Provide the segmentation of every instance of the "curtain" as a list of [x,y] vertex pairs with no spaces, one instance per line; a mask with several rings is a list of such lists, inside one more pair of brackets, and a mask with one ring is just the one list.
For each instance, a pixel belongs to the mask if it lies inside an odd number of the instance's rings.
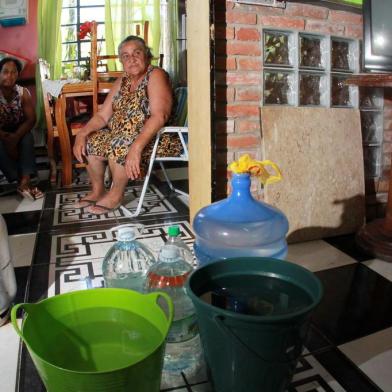
[[173,81],[176,82],[178,74],[178,40],[177,42],[178,34],[178,0],[161,0],[161,36],[160,45],[161,51],[164,55],[163,62],[163,67],[170,75]]
[[[61,75],[61,29],[60,29],[62,5],[62,0],[39,0],[37,10],[38,51],[38,57],[46,60],[51,66],[51,79],[59,79]],[[41,130],[44,126],[44,113],[41,83],[36,83],[37,107],[36,105],[37,125]],[[41,78],[38,65],[36,68],[36,81],[40,81]]]
[[[111,54],[117,53],[117,48],[120,42],[129,35],[136,35],[136,25],[143,25],[144,21],[149,21],[149,38],[147,44],[152,50],[154,57],[158,57],[160,52],[159,50],[160,38],[160,0],[105,0],[105,25],[106,53]],[[109,65],[109,69],[121,69],[120,66],[112,61]]]
[[[144,21],[149,20],[149,35],[148,46],[151,47],[154,57],[158,57],[161,52],[164,56],[163,61],[163,68],[169,73],[173,80],[176,80],[178,67],[177,49],[178,23],[178,0],[105,0],[105,23],[106,45],[106,53],[110,54],[117,53],[117,47],[122,40],[129,35],[135,35],[136,31],[136,24],[143,25]],[[113,61],[109,63],[109,70],[121,69],[120,64]]]

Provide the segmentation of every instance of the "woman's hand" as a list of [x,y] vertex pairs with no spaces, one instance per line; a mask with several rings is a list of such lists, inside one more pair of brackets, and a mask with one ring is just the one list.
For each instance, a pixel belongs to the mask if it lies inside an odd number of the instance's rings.
[[142,149],[134,142],[129,149],[128,153],[125,160],[125,170],[127,175],[131,180],[135,180],[139,178],[141,173],[140,168]]
[[86,150],[86,143],[87,137],[84,133],[80,132],[76,135],[76,136],[73,148],[73,151],[74,155],[79,162],[82,163],[86,160],[86,155],[87,157]]

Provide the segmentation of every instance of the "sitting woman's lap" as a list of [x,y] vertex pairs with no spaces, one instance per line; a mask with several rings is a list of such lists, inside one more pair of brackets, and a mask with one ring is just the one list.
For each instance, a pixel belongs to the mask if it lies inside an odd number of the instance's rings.
[[17,180],[19,175],[27,175],[36,174],[36,166],[34,148],[34,139],[32,133],[28,131],[20,140],[18,144],[18,156],[16,160],[12,159],[9,155],[4,142],[0,141],[0,169],[6,177],[8,181],[12,181]]
[[[115,132],[108,129],[102,129],[90,135],[87,141],[87,154],[102,157],[108,160],[112,160],[119,164],[124,166],[126,157],[130,146],[137,135],[131,133],[119,132]],[[181,144],[177,135],[163,134],[160,140],[157,151],[157,156],[179,156],[181,153]],[[144,149],[142,155],[141,169],[142,173],[145,173],[150,159],[153,147],[155,141],[153,139]]]
[[126,156],[132,141],[127,135],[120,134],[116,134],[109,130],[105,129],[93,133],[88,139],[87,144],[87,154],[92,155],[104,157],[106,159],[112,159],[118,163],[124,165]]

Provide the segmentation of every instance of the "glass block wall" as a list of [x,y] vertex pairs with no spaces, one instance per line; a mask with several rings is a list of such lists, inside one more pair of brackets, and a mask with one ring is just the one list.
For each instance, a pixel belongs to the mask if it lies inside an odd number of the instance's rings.
[[359,44],[358,40],[300,32],[263,29],[263,105],[317,106],[328,107],[358,107],[357,87],[345,85],[345,80],[352,74],[359,71]]
[[[308,2],[286,2],[285,9],[237,3],[229,0],[224,2],[214,2],[214,49],[213,53],[215,85],[214,140],[214,155],[216,159],[216,168],[214,180],[214,195],[216,199],[225,197],[227,190],[227,164],[247,152],[257,159],[263,159],[261,122],[259,109],[260,105],[289,105],[293,106],[358,108],[361,112],[365,166],[367,203],[371,202],[380,207],[388,191],[388,183],[392,146],[392,93],[383,96],[379,91],[371,92],[372,102],[362,97],[367,95],[355,86],[347,86],[344,82],[351,74],[359,72],[359,44],[363,36],[363,22],[361,13],[332,9],[326,4],[315,5]],[[263,195],[257,186],[257,196],[262,199]]]

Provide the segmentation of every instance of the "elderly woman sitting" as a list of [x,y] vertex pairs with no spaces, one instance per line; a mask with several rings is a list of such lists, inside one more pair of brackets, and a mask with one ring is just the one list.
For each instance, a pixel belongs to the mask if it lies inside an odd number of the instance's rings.
[[38,188],[30,185],[30,176],[36,173],[36,167],[34,151],[34,141],[33,136],[30,132],[35,123],[35,112],[31,96],[28,90],[16,84],[22,66],[18,59],[10,57],[5,57],[0,62],[0,169],[10,183],[18,181],[18,192],[24,197],[34,200],[43,197],[43,193]]
[[[151,65],[152,54],[142,38],[134,36],[129,36],[122,41],[118,49],[120,60],[124,69],[124,76],[115,82],[100,111],[81,129],[77,135],[73,149],[74,154],[78,161],[83,162],[86,158],[88,163],[87,168],[92,187],[91,191],[75,205],[80,208],[87,207],[88,212],[96,214],[102,214],[119,207],[123,199],[124,191],[129,179],[134,180],[142,176],[149,161],[153,145],[153,138],[162,127],[167,123],[171,116],[173,103],[173,95],[168,76],[164,70]],[[158,155],[163,156],[180,154],[181,144],[178,137],[168,134],[164,134],[158,148]],[[112,185],[109,191],[105,191],[104,183],[105,161],[109,164],[112,176]]]

